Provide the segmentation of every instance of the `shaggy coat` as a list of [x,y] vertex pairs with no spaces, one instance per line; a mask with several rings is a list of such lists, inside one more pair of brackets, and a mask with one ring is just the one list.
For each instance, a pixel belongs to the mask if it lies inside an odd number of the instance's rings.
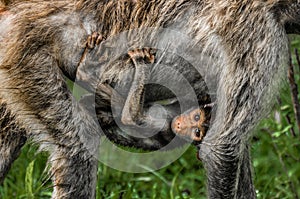
[[[199,148],[199,156],[205,164],[208,178],[208,198],[255,198],[255,190],[253,185],[248,143],[253,128],[267,111],[270,103],[284,77],[289,58],[289,45],[287,33],[300,33],[300,3],[292,0],[209,0],[205,1],[199,0],[61,0],[44,1],[40,0],[31,0],[17,3],[1,9],[0,14],[0,143],[0,179],[2,180],[26,139],[31,138],[41,145],[41,149],[50,151],[50,160],[54,186],[53,198],[95,198],[97,161],[95,157],[97,153],[99,132],[96,120],[76,101],[67,87],[64,76],[75,80],[78,67],[87,37],[96,31],[100,33],[106,38],[112,38],[126,31],[136,29],[140,30],[137,39],[142,40],[150,35],[138,28],[165,28],[178,31],[192,39],[194,44],[185,49],[194,56],[204,54],[214,58],[214,63],[206,72],[215,73],[217,78],[216,95],[217,110],[214,122]],[[137,48],[136,43],[132,42],[129,48]],[[155,41],[161,41],[159,36]],[[92,87],[98,86],[91,83]],[[153,33],[152,38],[157,34]]]

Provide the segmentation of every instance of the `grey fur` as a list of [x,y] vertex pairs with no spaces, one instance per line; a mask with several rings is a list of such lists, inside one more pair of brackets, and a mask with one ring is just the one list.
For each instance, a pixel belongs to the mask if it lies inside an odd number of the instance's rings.
[[[97,152],[98,144],[96,140],[100,133],[95,120],[73,97],[67,88],[63,74],[74,80],[79,61],[85,45],[86,38],[95,31],[100,32],[107,38],[127,30],[142,27],[167,27],[174,28],[193,38],[201,47],[198,51],[191,47],[191,54],[207,53],[216,60],[212,69],[218,78],[217,95],[217,111],[214,122],[199,148],[199,156],[204,162],[208,177],[208,197],[213,198],[255,198],[255,192],[252,180],[248,141],[251,136],[251,131],[266,112],[285,74],[285,67],[288,62],[289,50],[286,30],[290,33],[299,33],[300,22],[299,15],[300,6],[298,1],[279,0],[261,1],[256,0],[238,1],[204,1],[188,0],[170,1],[165,0],[137,1],[55,0],[51,1],[31,0],[13,5],[0,21],[0,100],[1,104],[0,129],[1,147],[0,151],[4,160],[0,167],[0,178],[4,177],[10,164],[16,157],[24,141],[24,131],[27,138],[33,138],[44,149],[50,151],[51,171],[53,175],[54,189],[53,198],[95,198],[96,169],[97,164],[94,156]],[[90,79],[92,87],[98,87]],[[8,139],[13,134],[15,141]],[[133,43],[131,47],[136,48]]]

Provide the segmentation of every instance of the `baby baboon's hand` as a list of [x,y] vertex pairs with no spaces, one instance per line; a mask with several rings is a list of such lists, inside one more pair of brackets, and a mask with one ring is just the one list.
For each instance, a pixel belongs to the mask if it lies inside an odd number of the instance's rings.
[[141,60],[145,61],[145,63],[152,63],[150,64],[154,63],[155,59],[155,50],[150,48],[144,48],[140,49],[136,49],[128,51],[128,54],[130,58],[134,61],[134,60],[138,61],[142,61]]

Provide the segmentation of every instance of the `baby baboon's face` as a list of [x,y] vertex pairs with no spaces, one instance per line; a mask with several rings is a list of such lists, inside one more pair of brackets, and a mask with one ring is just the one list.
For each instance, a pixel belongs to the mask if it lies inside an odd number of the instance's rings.
[[209,124],[209,117],[203,108],[198,108],[194,109],[191,109],[178,116],[174,118],[172,122],[171,127],[174,133],[180,136],[187,137],[187,138],[197,142],[201,141],[205,135],[207,130],[208,130]]

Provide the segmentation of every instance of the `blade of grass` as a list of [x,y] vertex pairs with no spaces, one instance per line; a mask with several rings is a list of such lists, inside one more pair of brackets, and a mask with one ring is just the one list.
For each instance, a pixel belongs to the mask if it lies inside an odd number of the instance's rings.
[[32,191],[33,185],[33,172],[34,164],[34,160],[27,166],[26,170],[25,183],[25,188],[28,198],[32,199],[34,198],[33,189]]

